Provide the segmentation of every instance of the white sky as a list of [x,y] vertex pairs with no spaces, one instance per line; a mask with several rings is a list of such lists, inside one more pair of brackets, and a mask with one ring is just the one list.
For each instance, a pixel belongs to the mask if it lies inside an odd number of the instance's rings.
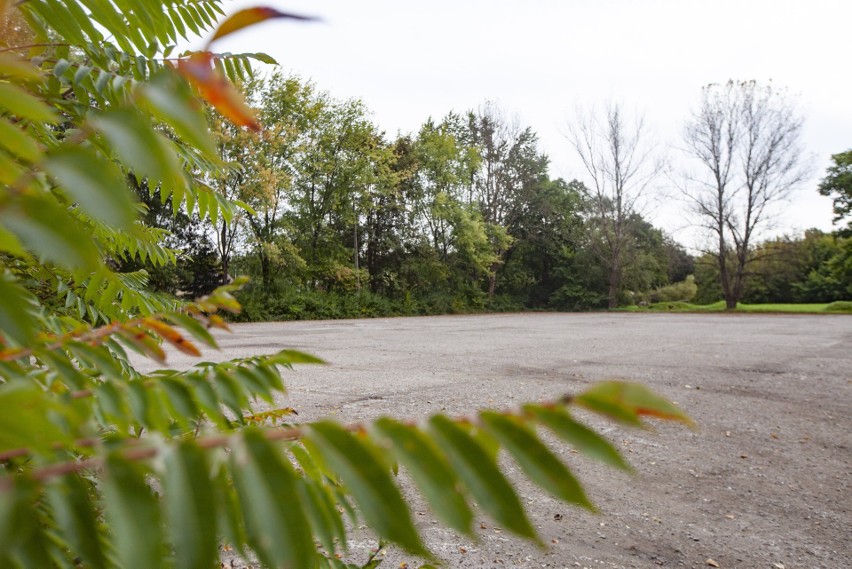
[[[551,176],[586,178],[563,133],[575,106],[615,101],[642,114],[661,145],[678,146],[683,124],[705,84],[733,79],[754,79],[786,88],[797,97],[805,118],[804,145],[813,158],[813,176],[784,210],[775,232],[792,232],[811,227],[831,230],[831,204],[814,190],[833,154],[852,148],[852,74],[847,66],[852,48],[852,0],[444,0],[260,0],[253,2],[238,0],[226,6],[230,9],[262,4],[323,18],[323,23],[305,24],[282,21],[265,23],[221,41],[214,49],[225,51],[265,51],[277,59],[284,70],[308,78],[337,98],[362,98],[390,138],[398,132],[415,132],[426,118],[474,108],[490,98],[538,132],[542,148],[551,158]],[[676,203],[651,209],[650,219],[688,245],[696,243]]]

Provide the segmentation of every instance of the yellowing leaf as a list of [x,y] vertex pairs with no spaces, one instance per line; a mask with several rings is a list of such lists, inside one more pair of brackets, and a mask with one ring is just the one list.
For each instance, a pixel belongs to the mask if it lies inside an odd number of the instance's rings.
[[315,18],[289,13],[282,12],[268,7],[255,7],[241,10],[228,17],[220,26],[209,41],[208,45],[218,39],[242,29],[270,19],[277,19],[281,18],[292,19],[303,21],[310,21],[315,20]]
[[19,79],[32,81],[40,79],[41,75],[38,69],[28,61],[16,55],[8,53],[2,53],[0,56],[0,76],[9,77],[15,77]]

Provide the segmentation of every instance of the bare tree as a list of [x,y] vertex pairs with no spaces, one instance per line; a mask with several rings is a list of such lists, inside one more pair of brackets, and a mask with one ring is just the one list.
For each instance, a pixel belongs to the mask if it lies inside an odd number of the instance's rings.
[[649,142],[642,117],[632,120],[626,119],[620,105],[610,103],[601,114],[577,111],[575,121],[568,126],[568,138],[579,156],[591,180],[591,184],[584,184],[586,199],[593,213],[589,219],[591,243],[608,269],[608,308],[617,308],[623,273],[632,262],[629,252],[632,235],[630,224],[651,185],[663,171],[664,161],[655,154],[654,146]]
[[684,135],[687,153],[700,168],[697,174],[688,174],[681,190],[691,205],[700,225],[713,236],[715,256],[727,309],[734,309],[742,295],[754,241],[766,227],[772,217],[774,206],[785,199],[808,176],[808,168],[803,164],[800,140],[803,120],[785,93],[770,86],[762,86],[753,81],[741,82],[730,81],[725,84],[710,84],[703,89],[700,103],[686,125]]

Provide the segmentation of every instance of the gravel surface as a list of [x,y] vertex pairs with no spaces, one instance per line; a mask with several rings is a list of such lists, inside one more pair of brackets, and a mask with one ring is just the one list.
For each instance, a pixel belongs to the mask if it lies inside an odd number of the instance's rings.
[[[638,471],[633,477],[599,466],[560,446],[563,457],[573,466],[600,510],[597,515],[561,504],[522,480],[517,487],[547,547],[543,550],[514,538],[498,528],[483,514],[477,518],[479,540],[473,541],[442,528],[412,492],[414,519],[447,567],[572,567],[599,568],[705,567],[787,569],[852,568],[852,316],[635,314],[552,314],[547,313],[235,325],[233,334],[221,336],[222,351],[205,356],[221,359],[273,352],[282,348],[301,349],[326,359],[329,366],[303,366],[285,375],[290,391],[285,403],[298,409],[301,421],[330,416],[345,423],[389,415],[415,418],[438,412],[461,416],[481,407],[503,408],[577,392],[592,382],[612,378],[643,382],[677,403],[699,423],[699,430],[658,423],[655,431],[632,431],[592,418],[591,423],[618,445]],[[350,545],[353,560],[365,560],[376,543],[367,532],[356,531]],[[420,561],[388,548],[384,567],[419,567]],[[177,368],[190,363],[177,353],[169,362]],[[510,475],[516,466],[506,461]]]

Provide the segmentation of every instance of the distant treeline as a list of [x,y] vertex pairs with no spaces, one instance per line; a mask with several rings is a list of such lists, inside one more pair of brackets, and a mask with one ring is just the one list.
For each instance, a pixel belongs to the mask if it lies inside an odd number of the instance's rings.
[[[150,193],[144,181],[138,185],[139,198],[148,205],[147,224],[169,230],[168,245],[180,252],[177,267],[146,267],[156,288],[194,297],[241,273],[253,278],[241,294],[246,320],[321,318],[511,310],[585,310],[612,305],[612,239],[595,196],[579,182],[551,178],[536,133],[489,104],[469,112],[426,121],[417,132],[387,139],[359,101],[340,101],[296,78],[276,75],[243,86],[266,128],[259,134],[241,130],[211,115],[223,158],[231,164],[230,174],[207,182],[226,197],[245,204],[230,221],[173,216],[170,202]],[[744,300],[775,302],[824,301],[852,298],[850,239],[810,230],[804,237],[773,240],[756,247]],[[721,298],[711,254],[693,258],[675,240],[630,210],[620,220],[617,304],[645,303],[661,293],[710,303]]]

